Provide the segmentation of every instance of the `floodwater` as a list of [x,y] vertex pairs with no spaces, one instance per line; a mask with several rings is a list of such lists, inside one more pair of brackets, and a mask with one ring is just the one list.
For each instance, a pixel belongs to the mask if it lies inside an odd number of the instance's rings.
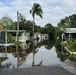
[[76,55],[70,55],[61,48],[58,48],[56,47],[54,42],[50,41],[47,41],[43,42],[35,42],[35,45],[33,46],[26,45],[25,47],[25,44],[22,44],[18,46],[19,45],[13,46],[9,46],[2,49],[0,49],[0,72],[2,72],[4,70],[9,69],[7,70],[14,68],[24,68],[28,67],[41,66],[59,66],[63,67],[69,71],[75,74],[76,74]]

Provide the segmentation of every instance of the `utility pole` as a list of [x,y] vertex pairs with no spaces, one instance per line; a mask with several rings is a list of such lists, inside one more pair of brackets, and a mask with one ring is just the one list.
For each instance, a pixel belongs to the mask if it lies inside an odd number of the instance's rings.
[[[66,17],[67,20],[69,25],[69,29],[68,27],[69,31],[70,31],[70,27],[71,23],[70,22],[70,18],[68,17]],[[71,37],[71,33],[69,32],[69,39]]]
[[16,37],[16,41],[20,40],[19,39],[19,12],[17,10],[17,26]]
[[[70,18],[68,16],[69,25],[71,25],[70,22]],[[69,39],[71,37],[71,33],[69,33]]]
[[[16,38],[17,43],[19,40],[19,12],[17,10],[17,25]],[[17,60],[17,68],[19,68],[19,56],[18,49],[18,45],[16,43],[16,48]]]

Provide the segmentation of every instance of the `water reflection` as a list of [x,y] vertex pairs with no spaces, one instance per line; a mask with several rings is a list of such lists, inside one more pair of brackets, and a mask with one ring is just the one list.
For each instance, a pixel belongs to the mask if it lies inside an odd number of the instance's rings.
[[62,48],[63,47],[56,47],[56,49],[57,57],[60,58],[60,61],[63,62],[68,59],[69,54],[65,52]]
[[35,64],[35,54],[39,51],[35,48],[37,48],[35,44],[35,46],[33,45],[32,44],[33,49],[32,47],[33,53],[33,59],[32,64],[33,68],[35,66],[41,66],[42,62],[42,59],[39,64]]
[[54,47],[56,47],[56,49],[57,57],[60,58],[61,61],[63,62],[67,60],[68,59],[72,61],[76,61],[76,55],[72,55],[67,52],[66,51],[63,47],[64,46],[59,45]]
[[[41,66],[43,64],[44,60],[44,59],[39,60],[40,59],[38,58],[37,58],[34,56],[38,54],[38,50],[39,52],[41,51],[36,49],[39,49],[43,46],[46,48],[44,49],[51,50],[52,46],[53,47],[55,43],[53,40],[52,42],[48,40],[49,41],[45,41],[35,40],[34,43],[34,45],[32,49],[33,49],[33,60],[32,64],[33,68],[35,66]],[[47,57],[44,55],[43,55],[43,56]],[[37,62],[38,59],[39,61]],[[35,60],[35,58],[36,58],[36,59]],[[49,58],[49,60],[50,60],[50,59]]]
[[[26,44],[24,43],[20,45],[15,45],[7,47],[1,50],[0,49],[0,53],[5,53],[6,55],[6,57],[4,57],[0,58],[0,69],[2,69],[2,67],[6,68],[4,66],[8,67],[9,69],[14,68],[18,68],[29,67],[34,66],[32,67],[37,66],[43,66],[41,65],[45,66],[54,65],[59,65],[57,64],[62,65],[63,63],[61,62],[65,62],[67,60],[71,60],[71,62],[76,61],[76,54],[75,56],[71,55],[68,54],[68,52],[67,54],[65,50],[62,50],[61,46],[55,46],[55,41],[54,40],[50,41],[45,41],[41,42],[37,40],[37,42],[35,39],[34,44]],[[5,65],[6,64],[8,65]]]
[[[14,57],[17,58],[17,67],[18,69],[21,64],[22,66],[22,64],[26,59],[26,54],[25,50],[20,50],[22,49],[18,47],[20,46],[16,45],[16,52],[14,53],[13,54]],[[15,67],[14,65],[13,67]]]
[[11,64],[12,63],[7,63],[3,64],[1,63],[8,59],[7,54],[7,47],[3,48],[3,52],[1,48],[0,50],[0,74],[3,68],[4,71],[5,67],[7,69],[9,69],[9,67]]
[[49,41],[44,41],[43,44],[44,45],[46,49],[51,50],[52,46],[53,47],[55,43],[54,39],[53,41],[51,40],[52,41],[47,40]]
[[23,43],[18,46],[20,46],[22,50],[28,49],[30,47],[30,43],[26,44],[28,43],[23,42]]

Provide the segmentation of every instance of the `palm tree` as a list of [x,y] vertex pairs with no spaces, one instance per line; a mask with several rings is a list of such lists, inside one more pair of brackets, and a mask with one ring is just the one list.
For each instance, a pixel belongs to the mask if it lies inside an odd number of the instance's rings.
[[40,5],[41,4],[35,3],[34,2],[32,9],[30,11],[31,15],[32,13],[33,21],[33,38],[34,36],[34,27],[35,19],[35,15],[37,15],[41,17],[42,18],[43,18],[42,15],[43,15],[43,11]]
[[63,24],[59,23],[58,26],[59,29],[63,31],[66,30],[66,26],[67,27],[65,23],[61,23]]
[[[37,15],[41,17],[42,19],[43,17],[42,18],[43,12],[41,7],[38,3],[34,3],[32,9],[30,11],[31,15],[32,13],[33,21],[33,40],[34,38],[34,27],[35,19],[35,15]],[[33,59],[34,59],[34,45],[33,46]],[[33,60],[33,65],[35,63],[34,60]],[[33,42],[34,43],[34,39]]]

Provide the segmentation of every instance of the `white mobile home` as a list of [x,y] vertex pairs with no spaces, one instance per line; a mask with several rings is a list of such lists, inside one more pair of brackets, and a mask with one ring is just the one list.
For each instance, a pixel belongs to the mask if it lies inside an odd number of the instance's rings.
[[36,38],[41,39],[41,33],[37,32],[34,34],[34,38],[36,39],[38,39]]
[[[8,42],[9,40],[8,36],[9,32],[13,37],[12,36],[12,40],[17,41],[17,38],[19,38],[19,41],[26,42],[26,40],[29,40],[30,42],[30,33],[25,30],[18,30],[20,31],[14,30],[1,30],[0,38],[1,36],[3,40],[4,38],[4,42]],[[16,34],[20,33],[19,34],[19,35]]]
[[67,29],[63,31],[64,33],[62,35],[62,39],[67,40],[68,38],[72,38],[76,39],[76,28],[65,28]]
[[49,35],[47,34],[43,34],[41,35],[42,37],[42,41],[47,40],[49,39]]

